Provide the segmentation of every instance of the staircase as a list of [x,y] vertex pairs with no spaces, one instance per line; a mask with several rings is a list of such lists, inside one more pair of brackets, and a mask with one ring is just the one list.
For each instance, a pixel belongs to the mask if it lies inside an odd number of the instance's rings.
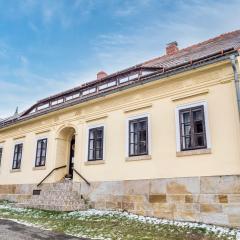
[[14,204],[14,206],[22,208],[33,208],[46,210],[57,211],[66,211],[85,210],[87,209],[87,205],[84,200],[78,192],[73,190],[73,185],[71,180],[64,179],[63,181],[57,183],[47,184],[43,185],[40,192],[40,195],[31,195],[31,197],[18,201],[18,203]]

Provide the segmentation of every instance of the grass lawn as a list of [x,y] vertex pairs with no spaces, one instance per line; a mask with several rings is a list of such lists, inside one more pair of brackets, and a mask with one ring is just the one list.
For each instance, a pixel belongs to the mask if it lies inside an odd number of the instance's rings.
[[169,221],[146,217],[140,217],[132,214],[117,212],[92,210],[80,212],[71,212],[69,213],[46,211],[31,209],[22,209],[11,207],[10,203],[3,201],[0,204],[0,218],[7,219],[11,219],[25,224],[39,227],[59,232],[62,232],[76,236],[82,237],[86,237],[94,239],[131,240],[236,240],[237,231],[225,228],[216,227],[203,224],[185,223]]

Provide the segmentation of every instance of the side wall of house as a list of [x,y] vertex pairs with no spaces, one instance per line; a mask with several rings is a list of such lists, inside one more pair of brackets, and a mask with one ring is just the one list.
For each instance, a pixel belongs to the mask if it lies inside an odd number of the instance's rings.
[[[59,130],[65,128],[75,128],[76,136],[75,168],[89,181],[110,181],[167,178],[204,176],[227,175],[235,175],[240,174],[240,151],[239,122],[232,69],[230,63],[220,63],[204,67],[144,85],[100,99],[51,114],[31,122],[0,131],[0,144],[3,148],[3,155],[0,170],[0,184],[20,184],[37,183],[55,167],[60,167],[63,163],[61,153],[57,148],[59,141]],[[193,104],[200,102],[206,103],[207,109],[206,120],[209,126],[209,145],[207,151],[197,151],[185,153],[177,153],[176,133],[177,129],[175,111],[178,106]],[[149,155],[142,158],[127,158],[127,122],[129,118],[143,115],[149,117]],[[87,163],[87,128],[100,125],[104,125],[104,161],[97,161],[91,164]],[[34,167],[37,139],[48,137],[48,144],[46,166],[39,168]],[[20,170],[16,171],[11,170],[13,156],[14,144],[21,142],[24,144],[22,161]],[[48,178],[45,182],[51,182],[61,179],[66,172],[66,168],[58,171]],[[81,181],[78,176],[74,174],[74,181]],[[66,157],[65,165],[68,165],[68,158]]]

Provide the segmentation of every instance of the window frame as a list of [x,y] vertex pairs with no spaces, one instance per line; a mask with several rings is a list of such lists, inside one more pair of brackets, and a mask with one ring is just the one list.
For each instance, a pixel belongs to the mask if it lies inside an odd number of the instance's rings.
[[[150,156],[151,154],[151,121],[149,112],[144,114],[140,114],[128,117],[126,121],[126,156],[128,158],[132,158],[140,156]],[[130,122],[135,120],[142,119],[142,118],[146,118],[147,120],[147,149],[146,153],[138,155],[131,155],[130,152]]]
[[[103,161],[105,156],[105,139],[106,133],[105,126],[101,124],[102,125],[96,125],[88,127],[87,132],[87,144],[86,148],[87,146],[86,153],[86,161],[89,162]],[[102,151],[101,158],[96,159],[96,151],[95,149],[91,149],[93,150],[95,154],[93,159],[90,159],[90,131],[92,130],[96,130],[101,128],[102,130],[102,139],[101,137],[102,141],[102,149],[101,149]],[[95,143],[96,140],[93,139]]]
[[[42,167],[46,166],[47,153],[48,145],[48,138],[41,138],[37,139],[36,149],[35,162],[34,166],[37,168],[38,167]],[[40,160],[39,162],[41,163],[42,161],[41,157],[42,158],[43,157],[45,157],[44,162],[44,164],[38,164],[40,165],[37,164],[38,152],[38,144],[43,141],[46,140],[45,155],[45,156],[42,155],[43,150],[41,146],[40,151]]]
[[[176,107],[175,111],[176,137],[176,144],[177,152],[182,152],[195,151],[203,149],[210,149],[211,147],[211,142],[208,117],[208,105],[206,101],[201,101],[197,102],[188,104],[181,105]],[[205,132],[205,141],[206,143],[204,147],[199,147],[188,149],[182,149],[182,136],[180,116],[180,112],[191,109],[198,108],[201,107],[203,108],[204,117],[203,122],[204,120]]]
[[3,156],[3,150],[4,150],[3,146],[0,145],[0,167],[1,167]]
[[[16,170],[21,169],[22,158],[23,156],[23,143],[16,143],[14,146],[14,151],[12,165],[12,170]],[[18,147],[21,146],[21,153],[19,150],[17,149],[16,151],[17,146]],[[19,160],[19,156],[20,152],[21,154],[21,158]],[[16,163],[16,168],[15,165],[15,161]],[[16,161],[15,159],[16,157]]]

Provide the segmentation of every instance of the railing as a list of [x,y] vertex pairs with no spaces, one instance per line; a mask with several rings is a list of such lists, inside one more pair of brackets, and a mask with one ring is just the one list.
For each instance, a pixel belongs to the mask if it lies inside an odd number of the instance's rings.
[[64,166],[53,168],[55,169],[51,170],[52,171],[48,173],[47,176],[42,179],[41,182],[40,181],[37,185],[38,188],[54,171],[67,167],[66,166],[65,164]]
[[73,167],[73,171],[81,178],[90,186],[90,184],[78,171],[74,168]]

